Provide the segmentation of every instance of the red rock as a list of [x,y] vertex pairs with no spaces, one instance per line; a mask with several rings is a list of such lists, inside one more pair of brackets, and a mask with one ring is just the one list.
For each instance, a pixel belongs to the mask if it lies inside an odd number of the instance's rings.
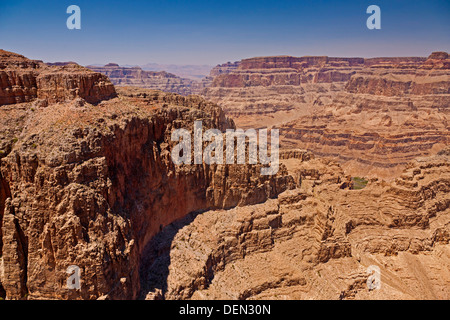
[[448,71],[448,54],[440,52],[431,54],[429,58],[417,57],[344,58],[320,57],[261,57],[242,60],[226,71],[213,77],[212,84],[202,92],[206,98],[221,105],[227,114],[233,117],[239,127],[252,128],[280,126],[281,147],[308,149],[321,156],[329,156],[340,159],[342,165],[356,175],[372,173],[386,177],[397,174],[407,162],[419,156],[429,155],[450,143],[446,121],[450,99],[450,75]]
[[97,103],[103,100],[116,96],[114,87],[107,77],[75,64],[67,64],[49,67],[41,61],[30,60],[21,55],[1,50],[0,53],[0,105],[12,104],[31,101],[37,98],[46,99],[51,103],[60,102],[80,97],[91,103]]

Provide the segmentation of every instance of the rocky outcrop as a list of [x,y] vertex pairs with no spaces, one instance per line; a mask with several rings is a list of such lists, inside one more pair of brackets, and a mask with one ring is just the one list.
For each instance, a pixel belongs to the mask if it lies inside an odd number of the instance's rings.
[[435,52],[427,59],[414,59],[412,64],[410,60],[405,63],[396,60],[383,58],[368,59],[370,68],[361,71],[354,75],[348,83],[345,88],[347,92],[354,93],[389,96],[420,95],[450,94],[450,82],[448,69],[450,65],[450,60],[445,52]]
[[157,72],[153,71],[145,71],[138,67],[130,67],[132,68],[121,67],[117,64],[111,63],[102,67],[90,66],[86,66],[93,71],[99,72],[109,77],[113,84],[119,86],[133,86],[175,93],[183,95],[195,94],[201,92],[201,83],[193,80],[179,77],[173,74],[162,71]]
[[364,64],[366,67],[377,68],[401,69],[406,68],[417,68],[421,66],[427,59],[423,57],[378,57],[376,58],[370,58],[364,59]]
[[31,101],[37,97],[36,72],[43,66],[41,61],[30,60],[21,55],[2,50],[0,50],[0,105],[10,104]]
[[214,78],[211,87],[233,87],[274,86],[287,85],[298,86],[305,83],[316,83],[348,81],[353,71],[347,68],[360,67],[364,65],[364,59],[358,58],[341,58],[315,57],[300,57],[281,56],[279,57],[268,57],[245,59],[239,62],[237,67],[225,72],[215,72],[218,70],[213,69],[211,74]]
[[[170,156],[176,142],[171,139],[173,130],[183,128],[192,134],[194,120],[202,120],[203,129],[216,128],[222,132],[237,127],[219,106],[198,96],[187,96],[133,87],[114,87],[105,76],[73,64],[50,66],[8,52],[1,62],[2,71],[21,76],[27,72],[36,79],[36,96],[27,101],[18,90],[12,101],[25,101],[0,106],[0,299],[195,299],[218,298],[247,299],[302,299],[311,298],[344,299],[449,299],[449,281],[450,201],[449,150],[440,148],[437,156],[418,159],[405,165],[401,175],[389,182],[370,177],[368,173],[357,177],[334,160],[318,157],[311,150],[324,145],[323,155],[338,152],[337,157],[362,158],[371,168],[376,161],[385,166],[387,154],[393,154],[392,165],[448,143],[447,116],[448,94],[414,94],[409,91],[405,96],[373,93],[356,93],[345,91],[346,81],[315,82],[321,71],[334,65],[343,73],[355,72],[348,82],[366,72],[359,59],[310,58],[290,61],[291,66],[306,65],[305,69],[299,69],[310,82],[296,86],[270,85],[239,88],[243,99],[255,93],[250,88],[258,88],[278,99],[277,91],[289,96],[305,107],[312,101],[310,113],[298,114],[282,128],[283,148],[280,153],[280,168],[275,176],[260,175],[261,165],[174,164]],[[431,56],[427,64],[437,67],[391,68],[395,70],[418,70],[432,74],[442,72],[446,57],[440,53]],[[256,76],[256,82],[270,78],[261,67],[281,63],[283,68],[290,59],[276,58],[248,63],[264,77]],[[378,266],[381,271],[382,290],[367,288],[368,266]],[[67,286],[69,266],[78,266],[81,274],[80,289],[72,289]],[[290,106],[287,99],[285,111],[305,112]],[[373,74],[382,77],[381,68],[373,67]],[[22,82],[13,88],[33,88]],[[306,148],[296,149],[298,141],[305,142]],[[8,98],[12,91],[4,90],[1,97]],[[425,80],[441,81],[439,76]],[[228,75],[239,72],[240,65]]]
[[450,74],[444,69],[431,69],[424,70],[423,66],[434,60],[430,58],[419,64],[420,60],[413,60],[412,66],[406,67],[397,61],[388,67],[380,68],[382,58],[378,63],[355,73],[346,84],[343,92],[337,94],[329,104],[317,107],[313,114],[300,117],[283,125],[281,129],[285,145],[289,147],[306,147],[317,155],[335,157],[343,163],[347,171],[356,175],[365,174],[388,178],[400,174],[406,163],[417,157],[435,153],[450,143],[447,120],[449,100]]
[[108,78],[100,73],[96,72],[87,72],[86,68],[76,65],[64,66],[55,70],[50,69],[39,74],[36,80],[38,88],[37,97],[46,100],[50,103],[64,101],[67,99],[71,100],[79,97],[90,103],[97,103],[103,100],[106,100],[116,96],[115,88]]
[[231,73],[237,69],[240,63],[239,61],[235,62],[229,62],[222,64],[220,64],[211,69],[210,72],[209,76],[204,77],[201,81],[202,84],[201,87],[202,90],[211,86],[215,78],[220,75],[225,74]]
[[[282,193],[277,198],[261,204],[224,211],[210,211],[191,216],[168,227],[155,237],[147,249],[145,268],[141,269],[144,293],[147,298],[189,299],[448,299],[450,292],[448,287],[450,276],[448,269],[450,232],[450,202],[447,198],[450,191],[449,158],[443,155],[411,163],[399,180],[390,184],[372,179],[364,190],[351,190],[342,186],[345,176],[338,164],[317,159],[286,158],[285,162],[291,174],[302,173],[300,188]],[[381,290],[373,290],[367,286],[369,265],[381,268]],[[298,151],[289,153],[294,156],[305,153]]]
[[[0,280],[6,299],[93,299],[104,297],[115,299],[136,298],[140,289],[139,267],[143,248],[161,228],[193,211],[215,208],[227,208],[263,202],[296,185],[283,166],[275,176],[261,176],[259,165],[190,165],[176,166],[169,155],[174,144],[171,140],[171,130],[178,128],[193,130],[193,120],[202,120],[204,129],[216,128],[222,131],[235,126],[216,105],[194,96],[187,98],[178,95],[149,90],[131,88],[119,90],[119,98],[106,100],[94,106],[79,98],[66,103],[53,103],[51,97],[59,100],[59,91],[48,91],[48,106],[37,106],[31,111],[31,103],[17,104],[10,108],[0,108],[1,118],[22,125],[17,139],[8,146],[1,160],[2,256],[3,275]],[[71,290],[66,287],[67,267],[75,265],[81,269],[81,290]],[[37,80],[55,77],[77,86],[77,68],[68,78],[58,75],[41,73]],[[84,78],[82,85],[92,84],[86,92],[96,92],[95,81],[89,82]],[[2,135],[10,128],[2,127]],[[23,107],[24,113],[16,112]],[[16,120],[25,116],[25,121]]]
[[219,75],[226,74],[227,74],[236,70],[239,66],[240,62],[238,61],[234,62],[229,62],[222,64],[218,65],[211,69],[210,73],[210,77],[215,77]]
[[280,56],[276,57],[264,57],[245,59],[230,66],[219,66],[211,71],[212,82],[202,93],[206,98],[220,104],[227,114],[234,117],[240,127],[256,127],[277,125],[300,115],[309,113],[314,104],[325,104],[330,102],[336,93],[342,90],[345,84],[355,72],[364,67],[364,59],[360,58],[304,57]]
[[33,101],[37,98],[43,99],[50,103],[61,102],[78,98],[84,99],[90,103],[97,103],[103,100],[111,98],[116,95],[114,87],[108,79],[108,78],[99,73],[93,72],[75,64],[69,64],[61,66],[49,66],[40,61],[30,60],[21,55],[1,50],[0,51],[0,106],[10,104]]

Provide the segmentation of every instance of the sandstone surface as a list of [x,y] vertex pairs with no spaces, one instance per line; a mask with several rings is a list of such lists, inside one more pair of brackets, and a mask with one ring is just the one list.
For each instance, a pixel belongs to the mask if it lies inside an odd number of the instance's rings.
[[[204,128],[216,128],[222,131],[235,126],[219,107],[197,96],[183,97],[179,95],[150,90],[131,88],[120,89],[118,97],[91,104],[91,98],[103,98],[102,86],[95,80],[105,77],[76,65],[46,68],[37,75],[38,100],[0,107],[1,161],[0,172],[1,256],[0,285],[2,297],[9,299],[94,299],[107,296],[112,299],[136,298],[140,291],[139,268],[143,248],[161,228],[191,212],[211,208],[227,208],[263,202],[290,188],[296,187],[293,179],[282,166],[276,176],[261,176],[259,165],[195,165],[175,166],[170,157],[170,151],[174,144],[171,140],[171,131],[178,128],[192,129],[194,120],[202,120]],[[66,285],[67,267],[77,265],[82,273],[81,290],[69,290]],[[81,91],[92,95],[82,99]]]

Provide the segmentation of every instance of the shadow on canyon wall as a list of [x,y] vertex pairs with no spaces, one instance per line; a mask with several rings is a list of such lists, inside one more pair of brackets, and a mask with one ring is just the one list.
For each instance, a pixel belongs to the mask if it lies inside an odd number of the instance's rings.
[[[140,275],[140,283],[141,287],[139,299],[145,299],[147,294],[151,293],[153,299],[162,300],[165,298],[167,292],[168,286],[167,282],[169,274],[169,267],[171,262],[170,255],[172,243],[179,230],[193,222],[198,215],[203,213],[207,210],[198,210],[190,213],[165,227],[160,226],[160,232],[154,236],[150,242],[145,247],[141,258],[139,271]],[[213,279],[207,279],[210,281]]]

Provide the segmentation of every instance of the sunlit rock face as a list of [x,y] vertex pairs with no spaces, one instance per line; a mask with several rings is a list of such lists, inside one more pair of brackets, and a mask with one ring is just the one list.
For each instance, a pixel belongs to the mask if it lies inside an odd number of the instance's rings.
[[427,58],[418,57],[370,58],[292,57],[287,56],[252,58],[239,61],[221,73],[215,71],[210,86],[203,91],[204,96],[220,105],[228,115],[232,116],[239,128],[274,127],[280,128],[281,148],[301,148],[311,150],[317,155],[337,158],[348,172],[357,175],[366,175],[392,178],[401,173],[407,163],[417,157],[434,154],[449,144],[448,120],[450,100],[450,60],[446,52],[435,52]]

